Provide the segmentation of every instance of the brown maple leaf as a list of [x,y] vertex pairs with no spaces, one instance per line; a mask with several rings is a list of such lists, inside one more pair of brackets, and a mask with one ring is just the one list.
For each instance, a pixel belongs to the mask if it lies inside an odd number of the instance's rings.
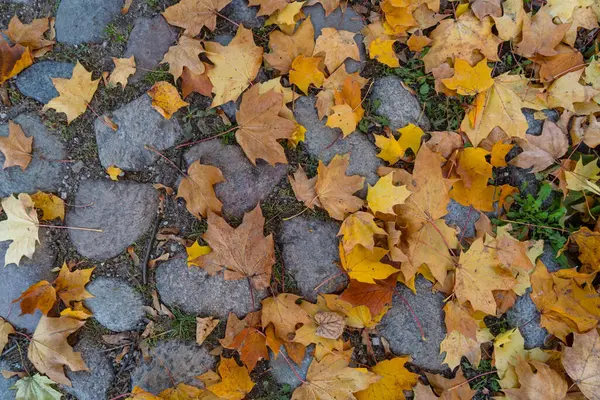
[[275,262],[274,244],[273,235],[263,236],[264,225],[265,221],[259,204],[255,209],[245,214],[241,225],[236,228],[231,227],[224,219],[212,212],[208,212],[208,228],[203,238],[213,250],[205,258],[225,268],[224,276],[226,280],[249,279],[253,286],[259,290],[269,287],[272,269]]
[[33,64],[33,58],[30,49],[18,44],[11,47],[7,42],[0,37],[0,84],[4,83],[5,81],[18,74],[24,69]]
[[56,42],[44,39],[44,34],[50,27],[50,20],[48,17],[44,18],[35,19],[29,24],[23,24],[17,16],[13,16],[8,25],[8,29],[3,32],[9,37],[12,42],[29,48],[32,50],[36,50],[51,46]]
[[220,215],[222,207],[222,203],[216,196],[213,186],[225,180],[220,170],[214,166],[206,165],[202,165],[199,161],[195,161],[188,169],[188,174],[180,183],[178,189],[177,196],[186,199],[186,207],[190,213],[199,219],[206,217],[209,210]]
[[283,139],[291,139],[297,127],[294,122],[279,116],[283,101],[283,94],[271,90],[264,94],[259,94],[259,86],[255,85],[243,95],[239,111],[235,114],[240,128],[236,132],[236,139],[250,161],[256,166],[256,160],[260,158],[273,165],[277,163],[288,164],[283,148],[276,140]]
[[48,281],[42,280],[32,285],[26,290],[16,299],[12,303],[20,302],[21,314],[34,314],[36,309],[39,309],[45,316],[52,309],[56,301],[56,290]]
[[272,52],[264,55],[265,61],[282,74],[287,74],[291,70],[292,63],[297,56],[302,55],[307,57],[312,55],[315,46],[314,35],[314,28],[310,16],[304,20],[292,35],[288,35],[278,30],[272,32],[269,36],[269,46]]
[[185,98],[194,92],[195,92],[207,97],[212,97],[213,86],[208,76],[208,71],[213,68],[211,64],[204,63],[205,72],[198,74],[194,74],[186,67],[184,67],[181,77],[181,85],[182,97]]
[[162,14],[169,24],[180,27],[185,29],[184,35],[194,37],[198,35],[205,25],[209,30],[214,31],[216,27],[216,20],[218,12],[230,3],[232,0],[182,0],[176,4],[167,8]]
[[20,125],[16,124],[9,120],[9,130],[8,137],[0,137],[0,151],[4,154],[5,160],[3,165],[3,169],[13,166],[19,166],[23,171],[27,167],[32,159],[32,147],[33,137],[26,137]]
[[393,294],[395,290],[398,278],[398,273],[394,273],[384,280],[375,280],[375,284],[364,283],[355,280],[351,280],[348,286],[340,296],[341,299],[350,303],[354,306],[358,306],[363,305],[368,307],[372,316],[376,316],[387,306],[391,304]]
[[533,17],[529,14],[526,14],[523,24],[522,39],[515,49],[515,53],[525,57],[532,57],[536,55],[547,56],[553,56],[559,53],[555,48],[560,44],[572,23],[554,24],[552,17],[543,6]]

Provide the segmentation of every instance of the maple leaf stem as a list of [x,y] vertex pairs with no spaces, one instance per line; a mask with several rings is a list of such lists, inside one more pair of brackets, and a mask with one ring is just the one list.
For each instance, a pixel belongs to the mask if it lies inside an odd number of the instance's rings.
[[[444,242],[448,250],[452,256],[455,256],[454,250],[450,247],[446,239],[442,233],[432,220],[428,220],[428,221],[440,236]],[[456,264],[456,262],[452,261]]]
[[547,226],[528,223],[505,219],[500,220],[500,221],[512,223],[534,227],[549,229],[558,231],[566,233],[572,233],[569,231],[564,229]]
[[126,393],[112,398],[109,400],[118,400],[126,397],[129,396],[133,395],[133,393]]
[[346,273],[342,271],[328,278],[315,287],[313,290],[317,290],[322,286],[328,282],[340,276],[345,274]]
[[[230,19],[224,15],[215,10],[213,10],[214,13],[237,27],[241,26],[240,25],[240,24]],[[253,32],[252,31],[252,35],[258,39],[265,41],[267,40],[267,39],[258,35],[257,35]]]
[[101,229],[92,228],[76,227],[67,226],[51,225],[39,224],[36,226],[40,227],[58,229],[64,229],[77,230],[95,232],[101,233],[104,231]]
[[249,290],[251,299],[252,310],[255,310],[255,301],[254,296],[253,289],[251,281],[249,277],[247,277],[247,281],[249,286]]
[[404,297],[398,292],[396,288],[394,288],[394,292],[407,307],[412,315],[419,330],[421,335],[422,340],[425,341],[427,340],[425,336],[424,330],[420,321],[413,308],[412,307]]
[[153,152],[162,158],[167,162],[174,168],[184,176],[184,177],[189,178],[189,177],[186,172],[185,172],[178,167],[174,162],[164,155],[154,148],[150,146],[144,144],[144,148]]
[[499,371],[493,370],[495,371],[490,371],[483,373],[477,375],[471,378],[452,387],[447,390],[450,391],[457,389],[465,384],[470,383],[470,382],[483,376],[492,375],[490,374],[495,374]]
[[87,108],[91,110],[94,115],[106,126],[112,129],[114,128],[104,120],[90,105],[90,104],[86,102],[86,104]]
[[213,136],[206,138],[189,142],[184,143],[176,146],[175,149],[177,149],[188,146],[207,141],[217,138],[226,134],[234,130],[239,128],[239,126],[237,125],[225,131]]
[[290,368],[295,375],[302,383],[306,383],[306,382],[298,373],[286,355],[281,350],[280,354],[284,359],[287,363]]
[[465,223],[462,230],[461,235],[458,241],[460,243],[462,243],[462,241],[466,232],[466,229],[468,224],[470,220],[471,215],[473,208],[474,207],[470,206],[469,209],[465,222]]
[[299,216],[305,212],[309,209],[309,207],[305,207],[303,210],[298,213],[293,215],[289,217],[284,218],[281,220],[286,221],[287,221],[295,218]]

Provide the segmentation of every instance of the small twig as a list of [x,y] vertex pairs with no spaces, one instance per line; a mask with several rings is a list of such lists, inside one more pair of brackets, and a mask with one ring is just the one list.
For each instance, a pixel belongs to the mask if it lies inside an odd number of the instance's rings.
[[459,387],[483,376],[494,374],[498,373],[496,372],[498,371],[487,371],[489,372],[482,373],[475,376],[448,389],[446,390],[451,391],[456,389]]
[[469,209],[466,219],[465,223],[462,230],[461,235],[458,241],[460,243],[462,243],[462,241],[466,232],[467,226],[470,221],[470,219],[473,208],[474,207],[470,206]]
[[78,227],[51,225],[39,224],[36,226],[41,227],[47,228],[64,229],[77,230],[95,232],[102,233],[103,231],[102,229],[88,228]]
[[295,375],[302,383],[306,383],[306,382],[298,373],[292,365],[290,361],[287,357],[283,352],[284,351],[280,351],[280,354],[284,359],[287,363],[290,368]]
[[527,223],[506,219],[502,219],[499,221],[513,223],[534,227],[549,229],[558,231],[562,232],[571,233],[570,231],[564,229],[547,226],[534,224]]
[[124,398],[128,396],[133,395],[133,393],[127,393],[114,397],[111,399],[109,400],[118,400]]
[[225,131],[210,137],[188,142],[175,146],[175,149],[177,149],[188,146],[211,140],[222,136],[232,131],[241,128],[237,125]]
[[156,216],[155,221],[152,232],[147,245],[143,263],[141,264],[142,272],[142,281],[145,286],[147,283],[147,267],[150,260],[151,253],[160,222],[162,219],[159,211]]
[[2,358],[17,348],[17,346],[16,344],[14,345],[13,346],[9,348],[1,354],[0,353],[0,358]]
[[312,289],[315,291],[316,291],[322,286],[328,282],[340,276],[345,274],[346,273],[342,271],[328,278]]
[[145,149],[153,152],[170,164],[170,165],[183,175],[184,177],[188,177],[188,175],[182,170],[171,160],[167,157],[151,146],[145,145],[144,146]]
[[425,336],[424,330],[420,321],[413,308],[412,307],[404,297],[398,292],[396,288],[394,288],[394,291],[396,295],[400,298],[407,307],[412,315],[419,330],[422,338],[422,340],[426,341],[427,340]]
[[251,300],[252,310],[253,312],[255,309],[255,301],[254,296],[253,289],[251,281],[249,277],[247,277],[247,281],[248,283]]

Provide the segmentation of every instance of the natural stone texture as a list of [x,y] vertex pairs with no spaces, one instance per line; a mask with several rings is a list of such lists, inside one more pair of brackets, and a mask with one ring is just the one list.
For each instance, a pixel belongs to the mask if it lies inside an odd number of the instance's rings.
[[188,268],[185,254],[181,254],[168,261],[160,264],[156,271],[156,286],[162,300],[167,306],[176,307],[187,313],[205,316],[214,316],[226,319],[230,311],[241,317],[252,311],[252,295],[254,298],[255,310],[260,309],[260,301],[266,297],[266,292],[253,289],[251,293],[247,280],[224,280],[222,273],[211,277],[204,269],[196,267]]
[[[270,367],[270,371],[275,381],[282,385],[287,384],[293,389],[301,385],[302,382],[300,381],[284,357],[280,355],[276,358],[270,350],[270,359],[269,363]],[[301,366],[296,364],[290,359],[284,346],[281,346],[280,350],[288,359],[292,364],[297,374],[304,380],[306,380],[308,369],[313,359],[314,346],[310,345],[307,349],[304,359],[302,361]]]
[[294,112],[297,121],[307,129],[304,145],[310,154],[327,164],[337,154],[343,155],[350,152],[350,164],[346,175],[359,175],[364,176],[369,184],[373,185],[378,181],[377,169],[382,165],[382,160],[376,157],[377,150],[362,132],[356,131],[343,139],[340,130],[330,128],[325,126],[326,118],[322,121],[318,119],[314,96],[304,96],[295,101]]
[[183,382],[189,385],[197,386],[201,386],[201,382],[194,378],[215,367],[215,361],[214,357],[210,355],[207,349],[199,346],[194,343],[177,340],[170,340],[168,341],[161,341],[151,350],[150,354],[153,358],[148,362],[142,362],[132,373],[132,387],[138,386],[156,395],[162,391],[172,387],[173,383],[171,377],[176,385]]
[[279,164],[273,167],[262,160],[257,161],[257,166],[252,165],[240,147],[235,145],[226,145],[218,140],[211,140],[196,145],[186,153],[185,158],[189,166],[198,159],[201,163],[217,167],[222,171],[225,181],[214,186],[217,196],[223,203],[223,215],[227,218],[241,218],[243,214],[255,208],[257,204],[268,196],[274,188],[285,176],[289,165]]
[[10,243],[9,241],[0,242],[0,317],[4,318],[16,327],[26,329],[30,331],[34,330],[41,316],[39,310],[34,314],[26,314],[21,316],[20,307],[18,304],[12,304],[12,301],[17,298],[27,289],[32,285],[42,280],[53,281],[55,276],[51,271],[53,269],[56,258],[55,250],[44,235],[40,234],[40,243],[37,247],[31,260],[25,257],[21,261],[20,265],[11,264],[7,266],[4,263],[4,257]]
[[393,76],[387,76],[382,78],[376,79],[371,92],[370,99],[373,103],[377,99],[380,104],[376,110],[376,114],[386,117],[390,122],[390,127],[394,130],[400,129],[411,123],[419,126],[426,130],[430,129],[430,124],[428,119],[422,112],[421,107],[416,97],[403,87],[401,79]]
[[[16,391],[11,389],[10,388],[18,381],[18,377],[13,377],[9,379],[5,379],[0,373],[0,399],[5,400],[10,400],[15,399]],[[10,363],[4,360],[0,360],[0,371],[5,370],[12,371],[13,369]]]
[[397,355],[411,355],[412,363],[428,371],[438,373],[448,371],[447,365],[442,363],[445,355],[440,355],[440,344],[446,333],[443,309],[445,296],[441,293],[431,293],[432,284],[420,276],[416,280],[416,295],[404,285],[397,285],[398,292],[409,303],[420,322],[427,340],[422,340],[420,332],[412,314],[404,302],[395,294],[393,300],[393,306],[384,317],[378,328],[381,335],[389,341],[392,352]]
[[64,43],[70,45],[76,45],[89,42],[96,43],[102,41],[106,25],[110,23],[112,19],[118,15],[123,5],[123,0],[61,0],[56,17],[56,35],[58,42]]
[[142,79],[149,71],[155,69],[163,59],[164,55],[172,44],[177,40],[177,32],[176,28],[170,26],[161,15],[151,19],[147,18],[141,18],[137,19],[128,39],[127,48],[123,57],[128,58],[134,55],[137,69],[136,73],[129,78],[129,83],[135,83]]
[[[5,197],[13,193],[32,193],[40,190],[50,192],[58,191],[64,171],[64,163],[53,161],[64,159],[66,155],[63,144],[55,137],[49,133],[38,117],[32,114],[22,114],[12,121],[20,125],[27,137],[33,137],[33,157],[29,165],[24,171],[19,167],[15,166],[0,170],[0,197]],[[8,124],[0,124],[0,136],[8,136]],[[4,163],[5,159],[4,155],[0,151],[0,166]]]
[[313,302],[317,299],[318,293],[331,293],[343,290],[347,285],[347,278],[343,275],[326,283],[317,290],[313,289],[333,276],[339,274],[340,270],[336,263],[339,263],[338,241],[337,234],[339,230],[339,225],[332,221],[326,221],[311,219],[303,217],[296,217],[283,223],[279,239],[282,245],[282,254],[285,267],[293,276],[303,297]]
[[257,17],[258,7],[250,7],[247,0],[232,0],[230,4],[221,10],[221,13],[230,19],[240,24],[242,24],[247,28],[261,28],[266,20],[266,16]]
[[22,94],[45,104],[59,95],[52,82],[52,78],[71,78],[73,69],[75,65],[71,63],[51,61],[44,61],[34,64],[18,75],[15,81],[17,87]]
[[127,171],[138,171],[156,162],[158,155],[150,150],[146,150],[144,146],[149,146],[158,150],[163,150],[174,145],[182,132],[181,128],[176,119],[167,120],[152,108],[152,99],[146,93],[140,97],[114,111],[111,116],[112,120],[119,128],[115,131],[97,118],[94,124],[100,162],[106,168],[113,165]]
[[107,358],[107,354],[102,347],[98,346],[98,338],[84,337],[74,346],[74,350],[82,353],[82,357],[90,371],[79,371],[75,372],[71,371],[67,368],[67,375],[72,383],[72,387],[62,386],[62,389],[74,396],[79,400],[104,400],[108,398],[107,393],[114,378],[114,373],[111,361]]
[[540,185],[534,174],[530,172],[530,169],[524,169],[511,165],[505,167],[496,169],[496,185],[508,184],[519,189],[521,194],[525,196],[529,194],[536,196]]
[[83,207],[70,207],[66,216],[65,225],[79,227],[102,229],[103,233],[77,230],[69,230],[71,241],[82,256],[96,260],[107,260],[120,254],[148,230],[156,215],[158,200],[155,189],[149,184],[142,184],[131,182],[114,182],[106,180],[86,181],[81,183],[76,195],[75,204]]
[[531,288],[528,288],[526,293],[522,296],[518,297],[514,306],[507,311],[507,320],[510,325],[514,327],[518,327],[525,341],[525,348],[530,349],[543,346],[548,333],[546,329],[540,326],[540,313],[530,297]]
[[549,243],[545,243],[542,255],[539,258],[550,272],[555,272],[561,269],[566,268],[560,264],[556,257],[556,252]]
[[[541,135],[544,122],[544,120],[535,119],[534,115],[536,112],[536,110],[524,108],[522,111],[527,121],[528,125],[527,134],[536,135]],[[561,115],[556,110],[552,109],[546,109],[541,111],[546,115],[548,119],[552,121],[557,122]]]
[[108,329],[117,332],[127,331],[136,329],[144,316],[143,308],[144,304],[141,295],[124,281],[118,278],[98,277],[85,287],[94,297],[84,301],[86,305],[94,315],[93,316],[99,323]]
[[480,216],[479,212],[472,207],[463,206],[451,198],[447,208],[448,213],[443,217],[447,225],[453,227],[459,232],[459,236],[466,238],[471,238],[476,236],[475,224],[479,221]]

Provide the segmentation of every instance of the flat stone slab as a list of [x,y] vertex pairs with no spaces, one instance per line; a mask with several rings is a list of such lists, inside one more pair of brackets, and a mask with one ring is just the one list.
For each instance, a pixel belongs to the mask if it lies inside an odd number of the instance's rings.
[[[60,186],[65,171],[64,164],[52,160],[61,160],[66,158],[65,148],[58,138],[49,133],[38,117],[32,114],[22,114],[12,121],[22,127],[26,137],[33,137],[33,157],[29,165],[23,172],[20,167],[15,166],[0,170],[0,197],[6,197],[10,194],[17,193],[32,193],[37,191],[56,192]],[[0,124],[0,136],[8,136],[8,124]],[[4,155],[0,151],[0,166],[4,163],[5,159]]]
[[95,297],[85,300],[85,304],[94,315],[93,316],[99,323],[111,331],[120,332],[137,329],[145,314],[143,310],[144,303],[141,295],[124,281],[118,278],[98,277],[85,287]]
[[21,261],[20,266],[13,264],[6,266],[4,263],[4,258],[10,242],[6,241],[0,243],[0,317],[4,318],[16,327],[34,331],[41,317],[41,313],[38,309],[35,314],[27,314],[20,316],[21,313],[19,304],[12,304],[12,301],[17,298],[32,285],[42,280],[53,281],[56,275],[52,271],[56,257],[56,252],[44,235],[40,233],[40,243],[37,247],[31,260],[25,257]]
[[380,105],[375,112],[378,115],[386,117],[390,122],[390,127],[394,130],[402,128],[411,123],[419,126],[426,130],[430,129],[430,122],[423,113],[417,98],[402,86],[402,80],[397,77],[391,76],[387,76],[382,78],[376,79],[373,85],[370,97],[371,102],[377,101]]
[[158,198],[155,189],[149,184],[142,184],[131,182],[114,182],[107,180],[83,181],[80,185],[75,198],[75,205],[86,207],[70,207],[66,217],[65,224],[69,226],[102,229],[103,233],[77,230],[69,230],[70,239],[80,254],[85,257],[102,261],[112,258],[120,254],[131,244],[148,231],[156,215],[158,204]]
[[255,208],[257,204],[268,196],[274,188],[286,175],[289,167],[283,164],[278,164],[274,167],[261,160],[257,160],[257,166],[252,165],[239,146],[223,144],[220,140],[211,140],[196,145],[186,153],[185,158],[188,165],[199,159],[201,163],[218,167],[222,172],[226,181],[215,185],[216,196],[223,202],[223,215],[227,218],[241,218],[243,214]]
[[[251,294],[247,280],[225,280],[221,273],[211,277],[204,269],[196,267],[188,267],[185,254],[178,254],[168,261],[160,264],[156,271],[156,286],[162,300],[167,306],[176,307],[187,313],[203,316],[214,316],[225,320],[230,312],[234,312],[240,318],[248,313],[259,309],[261,300],[266,297],[266,292],[253,289]],[[255,306],[252,310],[252,296],[253,294]]]
[[[18,381],[18,377],[13,377],[9,379],[5,379],[0,373],[0,399],[6,400],[15,399],[16,391],[11,389],[10,388]],[[0,360],[0,371],[4,370],[13,371],[11,364],[4,360]]]
[[59,95],[52,82],[52,78],[71,78],[73,69],[75,65],[71,63],[51,61],[44,61],[34,64],[18,75],[15,81],[17,87],[22,94],[45,104]]
[[152,108],[152,99],[145,94],[111,113],[111,119],[119,128],[115,131],[98,118],[95,122],[96,141],[98,146],[99,159],[104,168],[114,165],[126,171],[138,171],[155,163],[158,158],[157,153],[144,149],[146,145],[156,149],[160,151],[173,146],[182,133],[181,127],[176,119],[167,120]]
[[123,58],[135,57],[136,65],[136,73],[129,78],[129,83],[135,83],[142,79],[151,70],[155,69],[163,59],[164,55],[172,44],[177,40],[177,32],[176,28],[170,26],[161,15],[154,18],[141,18],[137,19],[128,39],[127,48]]
[[56,16],[56,35],[58,42],[64,43],[70,45],[77,45],[83,43],[95,43],[103,41],[105,27],[119,14],[123,4],[123,0],[61,0]]
[[201,347],[192,342],[188,342],[179,340],[170,340],[166,341],[161,341],[154,347],[150,349],[151,361],[142,363],[134,369],[131,375],[132,383],[132,387],[138,386],[147,391],[156,395],[166,389],[173,387],[173,383],[171,377],[176,385],[183,382],[189,385],[198,386],[202,385],[200,381],[194,378],[212,369],[213,369],[216,363],[215,358],[211,356],[205,347]]
[[280,352],[283,352],[293,366],[296,372],[294,373],[286,360],[280,355],[276,358],[274,358],[274,354],[270,351],[269,353],[270,357],[269,365],[271,374],[275,380],[277,382],[282,385],[286,384],[290,386],[294,389],[301,385],[302,383],[296,375],[296,373],[304,380],[306,380],[308,369],[313,359],[314,346],[310,345],[307,349],[304,359],[302,361],[301,366],[296,364],[290,359],[284,346],[281,345]]
[[72,387],[62,386],[61,388],[77,398],[79,400],[104,400],[108,398],[107,393],[111,385],[115,375],[112,367],[112,363],[109,359],[103,347],[99,346],[98,342],[98,338],[84,337],[74,346],[74,350],[82,353],[82,357],[90,371],[79,371],[75,372],[71,371],[67,368],[66,374],[72,383]]
[[359,33],[364,26],[363,18],[354,11],[352,7],[345,7],[344,11],[339,7],[337,8],[327,16],[325,15],[325,11],[321,4],[316,4],[312,6],[303,7],[302,10],[306,16],[310,16],[315,30],[315,40],[321,33],[323,28],[331,27],[340,30],[344,30],[356,33]]
[[411,312],[404,302],[395,294],[393,298],[393,306],[384,317],[378,328],[379,333],[389,341],[392,352],[397,355],[411,355],[413,364],[430,372],[439,373],[448,371],[447,365],[443,363],[444,355],[440,355],[440,345],[446,334],[443,309],[445,296],[441,293],[431,293],[432,283],[419,276],[416,280],[416,295],[404,285],[400,284],[396,287],[401,296],[409,303],[420,322],[427,340],[423,342],[419,329]]
[[247,0],[232,0],[230,4],[221,10],[221,13],[230,19],[240,24],[242,24],[247,28],[262,28],[267,18],[265,16],[257,17],[258,7],[250,7]]
[[311,302],[315,302],[319,293],[332,293],[341,291],[346,287],[348,282],[346,276],[342,275],[335,279],[329,281],[315,290],[315,288],[330,278],[339,274],[340,270],[336,263],[339,263],[338,238],[339,225],[332,221],[325,221],[301,217],[297,217],[290,220],[283,222],[279,237],[281,245],[283,259],[286,270],[292,274],[302,295]]
[[325,126],[326,119],[319,120],[315,106],[315,98],[311,96],[302,96],[295,102],[294,111],[297,122],[304,126],[307,130],[305,135],[306,139],[303,144],[311,155],[328,164],[336,154],[342,155],[350,152],[350,164],[346,175],[360,175],[366,178],[367,183],[374,185],[379,178],[376,170],[383,165],[382,160],[376,157],[378,151],[362,132],[357,131],[342,139],[341,131]]
[[526,349],[530,349],[543,346],[548,333],[546,329],[540,326],[540,321],[541,317],[540,313],[530,297],[531,288],[528,288],[526,293],[522,296],[518,297],[514,306],[507,311],[507,320],[512,327],[518,327],[524,339]]

